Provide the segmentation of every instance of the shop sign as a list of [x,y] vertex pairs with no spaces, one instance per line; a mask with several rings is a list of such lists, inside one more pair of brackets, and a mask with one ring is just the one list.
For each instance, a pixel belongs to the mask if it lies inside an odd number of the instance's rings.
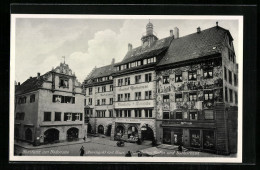
[[117,87],[118,92],[132,91],[137,90],[141,90],[152,89],[152,86],[148,86],[148,84],[144,85],[135,85],[129,86],[123,87],[125,86],[121,87]]
[[153,100],[145,100],[143,101],[138,101],[122,102],[116,102],[115,104],[115,108],[139,108],[150,107],[154,107],[154,105]]

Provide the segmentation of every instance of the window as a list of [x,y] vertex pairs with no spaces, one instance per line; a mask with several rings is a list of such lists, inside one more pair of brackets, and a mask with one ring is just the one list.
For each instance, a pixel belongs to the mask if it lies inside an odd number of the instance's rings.
[[177,111],[176,114],[176,119],[183,119],[182,112],[181,111]]
[[113,103],[113,98],[110,98],[110,100],[109,104],[112,105]]
[[44,121],[51,121],[51,112],[44,112]]
[[168,112],[163,112],[163,119],[170,119],[170,113]]
[[125,85],[130,85],[130,77],[126,77],[128,78],[125,78]]
[[102,86],[102,92],[106,92],[106,86]]
[[140,66],[141,65],[141,61],[137,61],[137,66]]
[[177,102],[181,102],[182,100],[182,93],[177,94],[179,93],[175,94],[175,101]]
[[98,98],[97,103],[97,105],[100,105],[100,100]]
[[198,120],[198,115],[197,111],[190,111],[189,114],[190,120]]
[[125,110],[126,114],[127,112],[127,117],[131,117],[131,110]]
[[152,99],[152,91],[145,91],[145,99]]
[[169,84],[169,76],[163,76],[163,84]]
[[211,90],[207,90],[209,91],[204,91],[204,99],[205,101],[212,100],[213,100],[213,91]]
[[197,71],[189,71],[188,74],[188,80],[193,81],[193,80],[197,80]]
[[203,145],[204,149],[215,149],[215,138],[214,131],[208,130],[203,130]]
[[130,99],[130,93],[126,93],[125,96],[125,101],[129,101]]
[[135,83],[138,84],[136,83],[141,83],[141,75],[137,75],[139,76],[135,76]]
[[65,96],[64,97],[64,103],[68,103],[75,104],[75,97]]
[[224,69],[224,78],[227,82],[227,70],[225,66]]
[[237,92],[233,92],[235,93],[235,104],[238,104],[238,99]]
[[72,119],[72,113],[64,113],[64,121],[71,121]]
[[135,112],[135,117],[142,117],[141,114],[141,110],[140,109],[136,109]]
[[148,118],[148,117],[151,118],[152,116],[152,109],[145,109],[145,117]]
[[233,93],[232,89],[229,89],[230,102],[233,102]]
[[213,78],[213,68],[207,68],[203,70],[203,76],[206,80],[208,78]]
[[151,82],[152,80],[152,74],[150,72],[149,74],[145,74],[145,82]]
[[25,97],[20,97],[18,100],[18,104],[22,104],[26,103],[26,97],[24,96]]
[[234,85],[237,86],[238,85],[237,76],[238,75],[234,74]]
[[91,104],[92,106],[92,98],[89,98],[89,102],[88,100],[90,106]]
[[60,78],[59,85],[59,87],[68,88],[69,88],[69,86],[68,79],[62,78]]
[[123,79],[118,79],[118,86],[122,86],[123,82]]
[[118,101],[123,101],[123,94],[118,94]]
[[225,101],[229,102],[228,101],[228,91],[226,86],[225,88]]
[[163,102],[169,102],[169,95],[163,95]]
[[55,121],[61,121],[61,112],[55,112]]
[[205,119],[209,120],[213,120],[214,118],[214,114],[213,110],[204,110],[204,115]]
[[101,111],[96,111],[97,115],[97,117],[105,117],[105,111],[103,110]]
[[35,101],[35,94],[31,94],[33,95],[30,95],[30,103],[36,102]]
[[144,59],[143,61],[143,65],[146,65],[147,63],[147,59]]
[[189,95],[189,101],[196,101],[197,99],[197,93],[195,92],[190,92]]
[[102,105],[106,105],[106,99],[102,99]]
[[113,117],[113,110],[109,110],[109,117]]
[[86,99],[84,99],[84,106],[86,106]]
[[100,87],[98,87],[97,90],[98,94],[100,91]]
[[175,76],[175,82],[182,82],[182,73],[178,73],[180,74],[176,73]]
[[23,112],[18,113],[20,112],[16,113],[16,115],[15,119],[18,120],[24,120],[25,113]]
[[58,103],[64,103],[64,96],[57,95],[53,95],[53,102]]
[[229,69],[229,83],[232,84],[232,73]]
[[190,146],[198,148],[202,147],[201,146],[201,139],[200,130],[190,130]]
[[113,85],[110,85],[110,91],[113,91]]
[[123,110],[119,110],[119,117],[123,117]]
[[92,95],[92,88],[89,88],[89,95]]
[[136,92],[135,95],[135,100],[141,100],[141,92]]

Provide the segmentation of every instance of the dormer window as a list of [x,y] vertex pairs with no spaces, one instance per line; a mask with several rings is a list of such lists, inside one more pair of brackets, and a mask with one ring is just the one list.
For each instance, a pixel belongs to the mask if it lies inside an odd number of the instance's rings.
[[175,82],[182,82],[182,71],[181,73],[175,74]]
[[206,68],[203,70],[203,74],[204,78],[207,78],[205,79],[209,78],[213,78],[213,68]]
[[68,88],[69,88],[69,86],[68,79],[62,78],[60,78],[59,87]]
[[197,71],[189,71],[188,76],[188,78],[190,81],[197,80]]

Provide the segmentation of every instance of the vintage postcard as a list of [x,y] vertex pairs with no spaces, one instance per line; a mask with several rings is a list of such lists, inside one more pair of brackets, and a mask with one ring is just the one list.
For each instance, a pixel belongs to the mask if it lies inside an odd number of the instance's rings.
[[242,120],[243,56],[243,16],[215,16],[137,15],[67,15],[11,14],[10,106],[10,161],[65,161],[88,162],[186,162],[233,163],[242,162]]

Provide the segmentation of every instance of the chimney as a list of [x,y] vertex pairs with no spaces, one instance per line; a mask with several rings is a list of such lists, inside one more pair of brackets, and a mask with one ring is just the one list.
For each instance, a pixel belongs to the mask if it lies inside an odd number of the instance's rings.
[[115,62],[115,58],[112,58],[112,60],[111,64],[113,65]]
[[176,26],[174,29],[174,33],[173,34],[175,39],[178,39],[179,37],[179,30]]
[[41,78],[40,77],[40,73],[38,71],[37,75],[37,79]]
[[201,32],[201,28],[199,26],[197,29],[197,33],[200,33]]
[[20,86],[20,82],[18,82],[18,86]]
[[170,36],[173,36],[173,30],[170,30]]
[[32,79],[32,76],[30,76],[30,79]]
[[128,43],[128,51],[131,51],[132,49],[132,44],[130,43]]
[[217,20],[216,25],[218,28],[218,22]]

